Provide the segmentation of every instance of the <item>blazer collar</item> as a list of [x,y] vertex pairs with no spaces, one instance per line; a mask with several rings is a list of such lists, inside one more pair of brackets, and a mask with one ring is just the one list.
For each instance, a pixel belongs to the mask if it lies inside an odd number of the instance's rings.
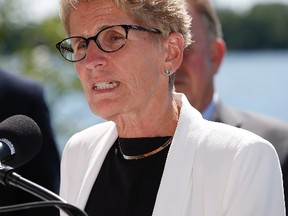
[[180,115],[178,125],[175,132],[168,155],[158,193],[154,209],[153,216],[171,216],[180,215],[184,208],[186,194],[188,190],[187,189],[191,182],[191,178],[193,169],[193,165],[198,143],[198,137],[200,137],[199,124],[203,119],[200,113],[195,109],[191,107],[186,97],[181,94],[175,94],[179,108],[181,107]]
[[80,208],[84,209],[95,181],[100,170],[103,162],[110,148],[111,148],[118,136],[118,135],[115,124],[113,124],[113,125],[107,132],[97,145],[92,154],[92,159],[89,164],[90,164],[86,173],[84,177],[83,182],[80,189],[79,195],[77,200],[77,204]]
[[[175,93],[176,100],[179,107],[181,107],[180,115],[177,127],[170,147],[161,181],[156,200],[154,209],[153,216],[172,216],[179,215],[183,210],[185,202],[185,195],[188,191],[187,188],[191,182],[191,177],[195,155],[201,130],[199,130],[201,121],[203,120],[200,113],[190,105],[186,97],[182,94]],[[88,163],[90,164],[82,183],[77,200],[77,206],[84,209],[90,193],[105,158],[109,150],[119,135],[114,124],[108,131],[97,145],[92,154],[92,160]]]

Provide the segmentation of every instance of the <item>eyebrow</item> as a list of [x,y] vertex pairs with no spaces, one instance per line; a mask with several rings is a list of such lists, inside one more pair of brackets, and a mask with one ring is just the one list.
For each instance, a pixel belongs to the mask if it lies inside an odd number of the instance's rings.
[[[99,32],[105,28],[112,26],[115,26],[110,24],[108,24],[110,25],[106,24],[100,27],[100,28],[96,30],[97,31],[92,34],[95,36]],[[94,36],[86,36],[85,33],[82,35],[71,35],[68,37],[78,37],[87,38],[92,37]],[[122,25],[120,24],[114,24],[117,25]]]

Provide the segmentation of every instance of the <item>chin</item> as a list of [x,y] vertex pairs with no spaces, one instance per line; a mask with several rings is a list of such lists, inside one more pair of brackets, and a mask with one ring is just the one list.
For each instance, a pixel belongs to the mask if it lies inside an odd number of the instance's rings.
[[123,104],[117,103],[117,100],[112,100],[109,99],[105,100],[91,101],[89,104],[89,106],[92,112],[96,115],[106,120],[110,120],[119,113]]
[[105,120],[112,120],[112,118],[114,115],[113,111],[111,110],[112,109],[106,106],[105,108],[105,106],[103,107],[91,108],[91,111],[96,115]]

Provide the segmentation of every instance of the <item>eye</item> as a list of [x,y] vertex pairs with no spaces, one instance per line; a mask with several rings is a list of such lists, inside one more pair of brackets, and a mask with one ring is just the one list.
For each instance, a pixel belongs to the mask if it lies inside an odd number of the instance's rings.
[[105,35],[105,39],[107,42],[111,42],[112,43],[116,42],[120,40],[121,41],[125,40],[125,35],[121,34],[120,32],[112,30],[108,31],[107,31]]
[[115,35],[111,37],[111,41],[123,40],[126,38],[124,36],[120,35]]
[[109,51],[113,51],[118,49],[124,44],[125,44],[126,39],[126,35],[124,30],[120,27],[119,27],[112,29],[108,29],[104,31],[100,34],[98,39],[101,46],[104,50]]
[[87,45],[85,41],[84,40],[79,42],[78,41],[76,48],[76,50],[80,50],[87,49]]

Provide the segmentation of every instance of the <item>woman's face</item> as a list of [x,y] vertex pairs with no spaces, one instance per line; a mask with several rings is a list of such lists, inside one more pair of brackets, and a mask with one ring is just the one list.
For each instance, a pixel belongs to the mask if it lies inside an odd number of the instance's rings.
[[[100,50],[94,41],[90,41],[85,58],[79,62],[75,62],[75,68],[83,87],[90,107],[93,112],[103,118],[109,120],[114,120],[119,116],[143,114],[145,108],[161,106],[161,101],[168,95],[168,76],[165,76],[163,71],[166,56],[165,49],[161,49],[151,41],[152,33],[134,30],[129,30],[128,39],[124,47],[117,51],[112,53],[106,53]],[[138,25],[133,19],[120,10],[109,0],[99,0],[77,5],[77,9],[71,13],[70,22],[71,36],[81,36],[86,38],[94,36],[103,28],[110,25],[129,24]]]

